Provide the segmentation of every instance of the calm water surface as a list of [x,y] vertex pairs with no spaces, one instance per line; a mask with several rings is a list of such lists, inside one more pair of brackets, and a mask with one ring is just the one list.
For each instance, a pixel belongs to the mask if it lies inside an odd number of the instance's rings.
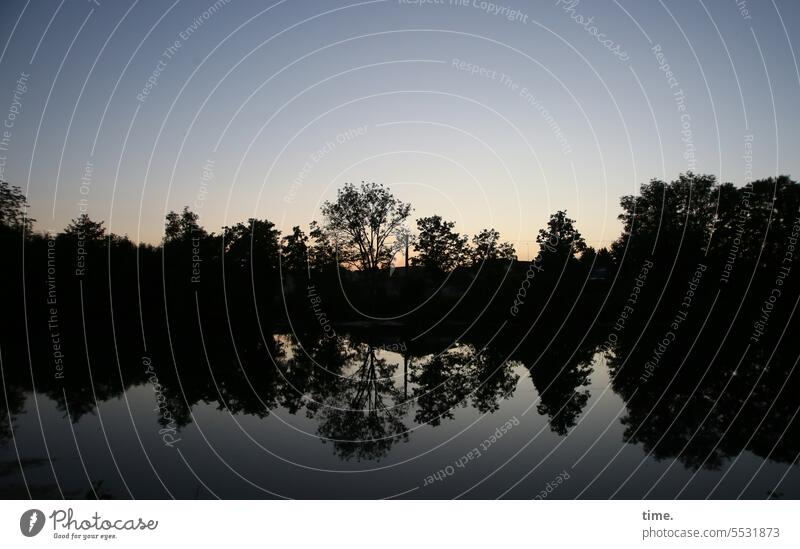
[[686,435],[655,437],[630,418],[638,415],[612,387],[605,353],[595,351],[553,375],[542,360],[533,366],[462,343],[432,353],[412,354],[401,344],[374,346],[345,339],[319,339],[303,346],[291,335],[277,334],[260,369],[220,373],[204,364],[189,377],[170,375],[171,363],[148,357],[141,377],[118,394],[98,395],[88,386],[79,398],[58,399],[52,392],[21,391],[12,414],[13,432],[6,430],[0,443],[0,490],[4,497],[223,498],[533,498],[544,491],[548,498],[731,498],[800,497],[800,468],[784,460],[755,455],[744,442],[738,452],[722,449],[729,444],[706,428],[717,421],[712,405],[705,421],[679,422]]

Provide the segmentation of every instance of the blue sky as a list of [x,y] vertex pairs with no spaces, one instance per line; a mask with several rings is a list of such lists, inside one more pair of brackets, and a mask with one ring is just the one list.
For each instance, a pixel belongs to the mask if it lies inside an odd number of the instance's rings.
[[[486,226],[496,227],[523,255],[551,212],[565,207],[593,246],[606,244],[618,235],[618,199],[652,178],[672,178],[690,169],[741,185],[749,178],[798,173],[799,77],[796,62],[800,8],[795,1],[573,1],[361,2],[288,0],[265,4],[241,1],[3,1],[0,7],[0,36],[4,37],[0,71],[0,117],[9,123],[2,178],[26,190],[39,230],[57,230],[85,209],[116,232],[153,243],[160,239],[165,211],[190,205],[210,230],[254,216],[272,220],[284,230],[319,217],[318,206],[347,181],[379,181],[415,206],[415,217],[437,213],[456,221],[459,229],[471,235]],[[26,74],[24,93],[16,81]]]

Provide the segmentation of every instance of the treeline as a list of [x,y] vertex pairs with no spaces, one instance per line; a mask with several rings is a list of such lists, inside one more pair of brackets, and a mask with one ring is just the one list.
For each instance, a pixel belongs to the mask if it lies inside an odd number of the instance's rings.
[[[282,359],[286,350],[273,334],[292,330],[305,340],[291,355],[317,355],[333,373],[364,347],[348,348],[354,341],[370,345],[364,383],[381,377],[372,362],[375,346],[401,343],[408,347],[410,394],[391,392],[393,399],[417,398],[417,421],[436,424],[465,398],[477,399],[479,409],[493,410],[516,384],[506,364],[509,358],[523,362],[541,398],[536,408],[550,419],[552,430],[565,435],[575,424],[588,399],[588,378],[597,349],[607,352],[612,386],[626,401],[626,437],[663,457],[679,456],[691,467],[709,467],[745,448],[780,461],[796,462],[798,373],[797,306],[800,295],[797,242],[800,231],[800,185],[786,177],[760,180],[739,188],[710,176],[685,174],[670,182],[651,180],[634,196],[621,197],[623,232],[609,249],[591,249],[565,211],[557,211],[537,235],[540,250],[532,261],[517,261],[514,249],[490,228],[469,239],[439,215],[412,220],[412,209],[379,184],[347,185],[321,209],[321,221],[283,235],[267,220],[251,219],[211,234],[189,208],[166,215],[163,241],[157,247],[107,233],[103,223],[81,215],[55,236],[36,232],[19,189],[0,183],[0,242],[4,259],[0,279],[4,291],[0,349],[5,387],[0,439],[10,434],[10,418],[21,410],[26,390],[46,393],[74,419],[93,410],[95,403],[121,394],[129,385],[146,382],[145,358],[163,386],[168,408],[180,426],[188,421],[192,402],[219,402],[240,413],[265,414],[275,405],[301,410],[296,386],[321,391],[312,359],[301,369],[302,358]],[[470,357],[419,346],[421,332],[430,340],[474,342]],[[353,387],[334,384],[323,389],[328,398],[344,398]],[[326,424],[335,439],[344,422],[333,416]],[[400,433],[396,419],[387,418],[388,431]],[[412,268],[404,269],[406,248]],[[437,393],[417,387],[441,387]],[[361,425],[349,415],[346,424]]]
[[[163,240],[158,245],[136,244],[124,236],[107,233],[103,222],[81,215],[55,236],[33,231],[33,220],[26,218],[26,199],[18,189],[0,181],[0,235],[5,265],[2,283],[8,294],[5,318],[24,318],[23,305],[47,301],[48,291],[64,303],[84,292],[83,307],[96,308],[98,316],[108,315],[115,300],[143,322],[148,311],[164,321],[171,304],[182,313],[200,303],[209,314],[243,320],[245,327],[260,322],[311,321],[323,311],[327,319],[352,320],[403,314],[447,322],[462,322],[475,316],[522,322],[540,316],[546,307],[552,320],[577,307],[588,314],[600,308],[613,317],[614,304],[624,303],[643,266],[652,264],[643,303],[651,296],[663,303],[673,286],[680,292],[687,277],[702,264],[704,280],[699,293],[711,300],[717,290],[759,300],[753,285],[772,282],[781,271],[792,289],[795,279],[787,274],[798,258],[791,251],[798,233],[799,185],[785,176],[756,181],[742,188],[716,182],[715,177],[688,173],[671,182],[654,180],[642,185],[640,194],[621,198],[623,232],[609,249],[591,249],[565,211],[555,212],[536,237],[540,252],[532,261],[518,261],[515,248],[490,227],[471,237],[458,232],[454,223],[436,215],[412,220],[412,208],[380,184],[345,185],[334,200],[323,204],[321,222],[312,222],[306,231],[297,225],[285,236],[267,219],[251,219],[210,233],[199,224],[198,215],[187,208],[166,215]],[[719,306],[740,308],[742,301],[725,299]],[[316,312],[309,305],[309,287],[317,298]]]

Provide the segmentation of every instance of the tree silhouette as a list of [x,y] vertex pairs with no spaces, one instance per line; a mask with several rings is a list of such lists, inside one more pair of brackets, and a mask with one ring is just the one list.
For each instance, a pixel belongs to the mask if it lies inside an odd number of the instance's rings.
[[339,261],[335,244],[331,240],[330,236],[319,225],[315,220],[310,225],[310,236],[311,244],[308,249],[309,261],[312,270],[319,271],[326,271],[338,266]]
[[207,236],[206,231],[198,224],[199,215],[189,210],[188,206],[185,206],[180,214],[171,210],[166,216],[164,239],[165,243],[190,240],[193,237],[197,238]]
[[505,362],[502,350],[488,347],[477,349],[473,344],[463,344],[458,347],[434,354],[424,361],[416,361],[412,363],[411,380],[415,387],[412,394],[418,405],[415,416],[415,422],[438,426],[443,419],[453,419],[455,408],[467,406],[468,397],[475,409],[482,413],[490,413],[498,410],[502,401],[512,396],[519,378],[511,369],[517,363]]
[[318,434],[333,443],[336,454],[343,459],[379,459],[386,456],[395,443],[408,439],[407,428],[404,423],[405,407],[401,404],[402,394],[394,385],[392,378],[396,366],[376,356],[376,350],[371,344],[354,346],[356,370],[348,376],[340,378],[339,388],[326,399],[319,408],[319,421]]
[[473,357],[474,350],[464,349],[433,354],[428,360],[412,362],[411,381],[415,386],[412,395],[417,404],[415,419],[416,423],[438,426],[443,419],[454,419],[453,411],[460,406],[464,406],[471,389],[464,367]]
[[575,258],[575,254],[581,254],[587,250],[586,242],[574,225],[575,221],[569,218],[565,210],[560,210],[550,216],[546,227],[539,230],[536,240],[540,247],[539,256],[542,263],[562,264]]
[[484,229],[472,238],[472,249],[471,251],[473,264],[478,264],[484,261],[492,261],[497,260],[508,261],[517,260],[516,252],[512,244],[505,242],[500,242],[500,235],[498,231],[494,229]]
[[412,265],[419,265],[431,269],[448,272],[463,264],[467,256],[467,237],[459,234],[453,230],[456,223],[443,221],[444,220],[438,215],[417,219],[418,236],[413,248],[417,255],[411,259]]
[[275,271],[278,266],[278,260],[280,253],[279,239],[280,233],[270,221],[251,218],[245,223],[238,223],[230,227],[224,227],[225,250],[225,261],[235,269],[247,270],[256,267],[261,274]]
[[627,252],[627,256],[632,259],[647,257],[655,246],[660,246],[659,254],[664,255],[674,254],[678,246],[683,242],[687,247],[699,250],[706,245],[713,230],[718,216],[718,203],[724,203],[721,198],[736,190],[731,184],[717,185],[715,177],[711,175],[696,175],[690,172],[669,183],[654,179],[641,186],[639,195],[629,195],[621,197],[620,204],[623,210],[619,217],[623,224],[622,236],[612,245],[612,251],[618,260]]
[[585,388],[589,383],[589,377],[592,372],[593,347],[573,350],[570,346],[556,343],[550,346],[549,354],[530,369],[531,378],[539,394],[537,410],[540,414],[547,417],[552,431],[559,435],[566,435],[575,425],[589,398],[589,390]]
[[[24,195],[4,182],[0,187],[0,238],[5,254],[0,283],[5,290],[0,329],[5,394],[0,400],[0,442],[30,422],[18,421],[33,390],[77,422],[135,386],[152,384],[140,361],[144,341],[157,369],[164,409],[152,418],[163,427],[187,425],[198,403],[260,418],[281,407],[281,413],[304,414],[342,459],[381,459],[410,435],[404,425],[412,421],[436,427],[455,417],[460,406],[472,413],[495,413],[517,388],[516,364],[525,363],[540,398],[536,410],[548,419],[552,431],[564,436],[575,426],[588,402],[590,374],[599,347],[606,351],[612,390],[623,399],[623,441],[637,445],[653,458],[673,461],[691,469],[715,469],[745,452],[776,463],[796,464],[800,448],[798,342],[792,336],[800,327],[794,304],[800,292],[798,241],[800,237],[800,186],[787,177],[764,179],[739,188],[707,176],[685,174],[670,182],[650,181],[638,196],[622,197],[624,232],[609,251],[589,248],[565,211],[555,212],[539,235],[542,261],[559,261],[571,275],[554,280],[523,264],[501,269],[457,268],[439,292],[435,270],[411,269],[403,276],[374,276],[382,291],[371,294],[363,276],[337,267],[373,265],[370,275],[389,265],[395,243],[404,236],[402,222],[374,249],[367,263],[346,231],[312,224],[306,233],[296,226],[284,239],[269,220],[251,219],[209,234],[189,208],[167,214],[163,241],[157,245],[136,243],[107,231],[104,224],[81,214],[56,236],[32,231]],[[415,264],[445,271],[459,265],[466,242],[451,223],[434,216],[419,219]],[[388,200],[386,209],[362,204],[364,234],[370,237],[370,212],[376,208],[381,235],[408,209],[380,186],[362,186],[346,195],[374,190]],[[512,259],[514,249],[488,228],[474,237],[471,261]],[[313,309],[303,284],[278,285],[279,264],[291,270],[306,269],[306,257],[319,306]],[[378,313],[407,311],[418,299],[426,304],[397,323],[366,319],[350,303],[371,302]],[[376,341],[412,341],[410,334],[444,318],[448,320],[409,345],[400,361],[376,347]],[[83,276],[72,271],[78,241],[103,255]],[[691,287],[691,309],[666,352],[658,349]],[[66,378],[55,377],[52,322],[57,307],[59,351],[64,353]],[[753,341],[753,331],[773,290],[778,288],[761,341]],[[614,277],[597,277],[588,285],[589,267],[616,270]],[[688,286],[700,260],[709,266],[701,282]],[[203,285],[190,280],[196,254],[201,266]],[[477,341],[502,322],[505,328],[490,343]],[[391,378],[401,363],[411,372],[399,383]],[[650,376],[644,375],[656,349],[660,360]],[[298,334],[296,343],[288,342],[287,319]],[[516,297],[520,315],[509,319],[508,310]],[[730,283],[719,280],[727,265],[733,265]],[[638,278],[646,261],[653,261],[645,280]],[[486,295],[499,305],[484,308]]]
[[14,231],[25,232],[30,232],[32,225],[35,220],[31,219],[26,216],[27,203],[25,195],[21,191],[19,187],[9,185],[6,181],[0,180],[0,227]]
[[307,246],[308,238],[298,226],[294,226],[291,234],[283,237],[282,241],[281,260],[283,268],[291,272],[304,272],[308,269],[309,263],[308,244]]
[[82,241],[88,243],[93,243],[103,241],[106,235],[106,232],[103,221],[98,222],[92,221],[88,215],[84,213],[77,218],[72,220],[62,233],[68,239]]
[[349,183],[338,191],[337,198],[334,202],[326,201],[321,208],[325,221],[325,230],[331,234],[338,250],[341,250],[340,259],[361,270],[369,271],[387,267],[393,258],[395,240],[403,230],[403,224],[410,215],[411,205],[400,201],[384,185],[373,183],[363,183],[358,188]]

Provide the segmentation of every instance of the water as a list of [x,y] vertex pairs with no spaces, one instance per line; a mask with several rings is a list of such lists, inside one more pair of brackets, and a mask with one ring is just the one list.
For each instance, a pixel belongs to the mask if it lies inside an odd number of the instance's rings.
[[[512,352],[461,342],[426,353],[397,342],[373,346],[350,337],[312,338],[303,345],[286,333],[273,335],[271,344],[243,368],[194,364],[192,373],[177,376],[168,356],[148,357],[135,376],[110,363],[91,362],[94,385],[61,387],[67,403],[56,389],[33,391],[4,380],[14,430],[0,430],[0,492],[4,497],[91,498],[454,498],[731,498],[800,497],[800,471],[795,461],[770,453],[770,444],[747,443],[753,431],[733,440],[715,426],[720,420],[730,426],[737,407],[701,408],[707,412],[677,421],[674,430],[650,433],[632,399],[626,401],[612,383],[605,352],[590,348],[582,358],[521,359]],[[792,425],[792,415],[772,412],[764,417],[772,424]],[[705,395],[683,399],[677,392],[666,398],[686,403],[684,415]],[[111,390],[115,379],[125,390]]]

